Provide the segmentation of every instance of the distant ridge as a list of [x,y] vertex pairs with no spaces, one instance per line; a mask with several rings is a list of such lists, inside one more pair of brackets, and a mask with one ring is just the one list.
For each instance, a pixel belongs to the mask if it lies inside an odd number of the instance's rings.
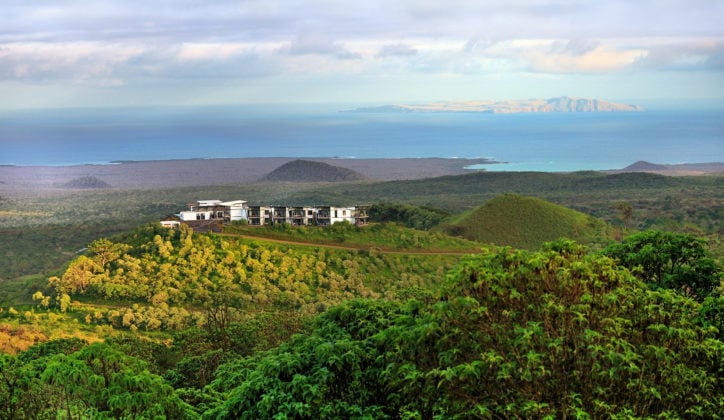
[[669,169],[668,165],[657,164],[645,161],[638,161],[622,169],[621,168],[621,172],[648,172],[665,171]]
[[616,169],[604,171],[608,173],[650,173],[664,175],[695,175],[720,174],[724,174],[724,162],[695,163],[669,164],[660,164],[643,161],[638,161],[621,169]]
[[320,162],[305,160],[295,160],[287,163],[280,166],[273,171],[262,178],[261,181],[288,182],[334,182],[357,181],[368,179],[364,175],[353,170]]
[[94,176],[83,176],[59,185],[60,188],[73,189],[107,189],[112,186],[105,182]]
[[502,101],[483,100],[477,101],[444,101],[417,105],[404,104],[357,108],[350,112],[383,113],[437,112],[456,112],[479,113],[538,113],[561,112],[626,112],[643,111],[640,106],[604,101],[605,100],[562,96],[547,99],[510,100]]
[[613,229],[603,221],[592,216],[541,199],[513,194],[505,194],[491,199],[483,205],[461,215],[442,228],[449,233],[464,237],[464,238],[497,245],[526,249],[538,249],[543,243],[564,238],[571,239],[581,243],[606,242],[613,239]]

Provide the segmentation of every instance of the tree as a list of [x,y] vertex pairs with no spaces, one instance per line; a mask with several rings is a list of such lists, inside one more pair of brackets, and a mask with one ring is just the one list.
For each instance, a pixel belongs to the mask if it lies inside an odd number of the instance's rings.
[[88,247],[89,252],[93,255],[93,259],[98,263],[100,267],[104,267],[109,263],[119,258],[124,252],[128,250],[129,246],[121,243],[115,243],[106,238],[102,238],[91,243]]
[[630,269],[639,278],[651,286],[657,288],[668,288],[677,290],[700,301],[704,300],[720,283],[722,271],[714,259],[710,257],[705,241],[692,235],[657,231],[646,231],[632,235],[619,244],[610,245],[603,253],[613,258],[620,264]]
[[384,363],[372,337],[390,323],[400,305],[394,302],[352,301],[330,310],[315,320],[314,329],[310,334],[294,336],[291,341],[268,353],[258,353],[252,357],[235,360],[220,367],[211,390],[222,393],[225,403],[204,414],[204,418],[231,418],[254,419],[289,418],[387,418],[395,409],[383,381]]
[[468,257],[452,273],[439,301],[431,305],[412,300],[405,304],[371,301],[350,301],[317,317],[310,331],[273,350],[220,366],[210,389],[220,394],[224,404],[204,414],[208,418],[363,418],[529,418],[694,417],[711,418],[719,415],[724,404],[721,381],[724,344],[717,337],[716,330],[697,322],[701,304],[669,289],[652,290],[609,257],[589,252],[571,242],[556,242],[535,253],[499,248]]
[[616,203],[615,202],[614,206],[619,212],[619,216],[624,226],[628,228],[630,224],[633,214],[633,206],[628,202],[624,201],[620,201]]
[[96,343],[83,348],[79,351],[68,355],[62,354],[51,357],[41,377],[44,381],[58,390],[62,401],[62,408],[67,414],[68,418],[76,418],[80,416],[122,418],[152,418],[156,417],[175,418],[193,418],[197,416],[190,406],[182,402],[169,385],[159,376],[149,372],[144,362],[129,356],[103,343]]

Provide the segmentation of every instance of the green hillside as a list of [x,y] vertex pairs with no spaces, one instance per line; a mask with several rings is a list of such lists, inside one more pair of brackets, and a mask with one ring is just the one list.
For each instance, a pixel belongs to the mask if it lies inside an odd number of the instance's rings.
[[604,222],[596,218],[574,210],[539,199],[512,194],[506,194],[491,199],[484,205],[456,217],[443,228],[449,233],[456,234],[472,240],[524,249],[537,249],[545,242],[566,238],[582,243],[604,243],[613,239],[614,229]]

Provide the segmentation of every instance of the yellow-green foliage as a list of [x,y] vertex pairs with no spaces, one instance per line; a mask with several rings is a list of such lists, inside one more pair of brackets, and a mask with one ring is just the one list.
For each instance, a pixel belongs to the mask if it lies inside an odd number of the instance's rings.
[[96,330],[94,326],[87,325],[71,314],[64,314],[53,311],[20,309],[10,308],[0,308],[0,354],[14,354],[26,350],[32,346],[50,340],[62,338],[77,338],[92,342],[98,341],[112,334],[114,330]]
[[540,199],[512,194],[506,194],[490,200],[482,206],[455,219],[444,228],[449,232],[455,233],[472,240],[500,245],[526,249],[538,249],[543,243],[565,238],[572,239],[582,243],[604,243],[613,239],[614,229],[602,221],[591,216]]
[[[114,307],[86,317],[87,322],[134,330],[178,330],[193,325],[204,324],[209,316],[223,315],[223,321],[241,319],[245,313],[275,309],[290,310],[307,315],[315,314],[331,306],[353,298],[392,298],[413,296],[425,288],[442,283],[445,271],[456,263],[461,255],[385,253],[375,249],[363,250],[268,242],[231,236],[201,235],[183,227],[180,231],[169,230],[156,225],[148,225],[140,228],[126,238],[125,242],[97,241],[90,245],[88,254],[80,256],[71,262],[63,275],[49,278],[49,285],[55,292],[54,306],[62,311],[74,310],[71,300],[93,300],[110,304]],[[37,300],[42,304],[44,297],[37,293]]]
[[37,343],[48,339],[46,335],[41,332],[25,326],[14,325],[7,323],[0,323],[0,353],[11,354],[16,354],[17,352],[26,350],[33,345]]

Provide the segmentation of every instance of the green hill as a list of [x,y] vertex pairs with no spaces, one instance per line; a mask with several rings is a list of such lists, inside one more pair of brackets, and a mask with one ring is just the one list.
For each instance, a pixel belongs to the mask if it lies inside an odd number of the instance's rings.
[[526,249],[538,249],[542,243],[564,238],[573,239],[580,243],[607,242],[613,239],[613,228],[602,221],[591,216],[540,199],[512,194],[506,194],[492,199],[484,205],[456,217],[443,227],[449,233],[459,235],[471,240]]

